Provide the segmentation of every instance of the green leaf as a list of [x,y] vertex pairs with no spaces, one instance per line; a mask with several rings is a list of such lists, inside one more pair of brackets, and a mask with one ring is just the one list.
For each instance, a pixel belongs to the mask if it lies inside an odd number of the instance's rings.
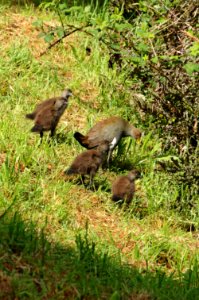
[[156,64],[160,61],[159,60],[157,56],[156,56],[152,58],[151,61]]
[[156,161],[162,162],[160,161],[168,161],[166,162],[170,161],[175,160],[179,161],[180,160],[179,157],[173,155],[170,155],[166,156],[158,157],[157,156]]
[[96,29],[91,29],[91,31],[90,31],[94,37],[98,38],[99,34],[99,31]]
[[54,34],[50,33],[48,35],[47,33],[44,37],[45,42],[50,43],[51,43],[54,38]]
[[66,10],[69,12],[78,11],[82,11],[83,10],[81,6],[73,6],[70,8]]
[[175,55],[167,57],[171,60],[172,60],[176,61],[174,60],[178,61],[180,58],[180,57],[176,55],[174,56]]
[[64,35],[65,33],[63,28],[62,27],[58,27],[60,28],[57,28],[56,32],[58,37],[60,38],[64,37]]
[[32,21],[32,25],[36,27],[40,27],[38,28],[42,27],[43,23],[43,21],[41,20],[37,20],[33,22]]
[[116,22],[117,20],[117,22],[121,20],[122,19],[122,15],[120,14],[113,14],[110,16],[111,20]]
[[126,29],[132,30],[130,29],[132,29],[132,25],[127,23],[125,24],[117,24],[119,23],[115,24],[115,26],[116,30],[120,32]]
[[89,13],[91,11],[91,7],[92,6],[88,5],[84,8],[84,12],[87,13]]
[[41,32],[38,34],[39,39],[40,38],[44,38],[44,37],[46,34],[47,33]]
[[155,22],[159,24],[163,24],[169,21],[167,19],[162,17],[162,18],[159,19]]
[[142,42],[138,44],[137,44],[136,48],[141,52],[148,52],[149,48],[148,45]]
[[59,4],[59,9],[63,11],[63,10],[67,9],[67,7],[66,3],[61,3],[63,4]]
[[112,300],[117,300],[121,299],[120,294],[119,295],[118,291],[115,291],[111,296],[109,299]]
[[194,42],[190,48],[189,49],[190,52],[192,54],[190,55],[197,56],[199,55],[199,42]]
[[119,44],[113,43],[115,44],[111,44],[111,47],[116,50],[120,50],[120,48],[121,48]]
[[53,2],[43,2],[38,6],[41,8],[47,9],[50,8],[55,8],[56,6],[57,5]]
[[185,64],[184,67],[186,71],[188,74],[189,75],[191,75],[195,72],[199,72],[199,64],[190,62],[190,63]]

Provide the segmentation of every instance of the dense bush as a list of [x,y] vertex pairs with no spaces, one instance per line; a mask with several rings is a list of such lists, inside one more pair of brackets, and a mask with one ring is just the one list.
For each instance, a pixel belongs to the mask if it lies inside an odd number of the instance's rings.
[[[168,3],[162,7],[161,1],[155,1],[156,5],[152,6],[148,5],[143,1],[138,4],[131,1],[127,1],[124,7],[124,16],[128,11],[129,21],[132,27],[122,32],[123,45],[115,57],[115,62],[122,61],[129,72],[132,82],[136,82],[136,89],[143,94],[146,98],[137,99],[136,106],[145,113],[149,120],[156,123],[163,130],[159,132],[165,137],[166,146],[175,145],[178,149],[179,153],[187,152],[196,148],[199,135],[198,128],[199,99],[198,90],[198,79],[199,65],[197,64],[199,51],[199,39],[196,32],[197,28],[198,12],[196,9],[196,2],[190,1],[177,1],[174,3]],[[118,3],[121,1],[113,1],[113,4]]]
[[199,52],[199,39],[197,34],[198,6],[196,1],[182,1],[168,2],[154,1],[149,2],[143,1],[138,2],[126,1],[123,6],[123,1],[116,0],[112,2],[111,12],[116,11],[115,6],[123,10],[123,16],[128,19],[128,27],[124,30],[120,31],[120,38],[117,44],[121,47],[116,51],[110,50],[111,54],[111,65],[115,63],[120,66],[120,69],[126,69],[132,82],[132,89],[136,92],[134,104],[139,111],[144,121],[150,124],[154,124],[163,138],[165,149],[172,147],[175,148],[181,159],[181,163],[172,167],[172,171],[178,171],[177,178],[184,184],[197,190],[197,184],[199,179],[198,158],[198,149],[199,129],[198,125],[199,105],[199,96],[198,92],[199,76],[199,60],[198,56]]

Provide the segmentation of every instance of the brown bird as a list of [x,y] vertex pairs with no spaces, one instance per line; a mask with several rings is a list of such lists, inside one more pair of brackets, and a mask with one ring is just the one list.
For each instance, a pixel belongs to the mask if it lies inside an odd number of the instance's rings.
[[35,124],[33,128],[30,130],[33,132],[39,132],[42,139],[43,135],[43,131],[51,131],[51,136],[53,136],[55,132],[55,130],[60,118],[64,112],[68,104],[68,99],[72,94],[72,90],[68,89],[64,91],[63,92],[61,96],[62,97],[56,97],[48,99],[42,102],[36,106],[35,111],[25,116],[30,119],[35,120]]
[[140,172],[136,170],[132,170],[125,176],[121,176],[116,179],[113,183],[112,188],[112,200],[115,201],[123,200],[124,201],[128,204],[130,203],[134,195],[135,189],[135,179],[140,178]]
[[90,177],[90,187],[93,183],[93,179],[100,166],[102,165],[103,161],[104,160],[109,148],[109,144],[108,141],[104,141],[96,148],[98,149],[93,149],[85,151],[78,155],[74,160],[70,167],[70,168],[65,171],[65,174],[69,175],[73,174],[77,174],[81,175],[81,177],[84,184],[85,175],[89,175]]
[[107,140],[109,143],[109,150],[107,162],[109,163],[109,160],[111,156],[113,150],[117,145],[122,137],[125,137],[130,136],[138,140],[141,136],[141,131],[135,127],[127,121],[120,117],[114,116],[113,116],[99,122],[94,125],[85,136],[78,132],[75,132],[74,135],[75,139],[84,147],[88,149],[95,147],[101,143],[102,141]]

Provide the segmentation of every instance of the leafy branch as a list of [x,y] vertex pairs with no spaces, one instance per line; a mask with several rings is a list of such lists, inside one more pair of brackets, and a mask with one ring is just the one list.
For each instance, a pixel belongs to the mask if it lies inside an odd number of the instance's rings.
[[63,35],[48,46],[47,49],[46,49],[41,53],[40,53],[39,57],[40,57],[47,53],[49,49],[50,50],[53,47],[58,44],[64,39],[70,35],[71,35],[76,32],[79,31],[83,31],[84,29],[90,27],[88,26],[92,26],[89,24],[78,28],[74,28],[72,31],[68,32],[67,33],[64,29],[63,34]]

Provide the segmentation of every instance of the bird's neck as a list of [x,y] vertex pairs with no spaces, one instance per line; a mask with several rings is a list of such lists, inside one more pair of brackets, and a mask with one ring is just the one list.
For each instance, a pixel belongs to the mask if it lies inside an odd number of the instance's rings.
[[135,138],[136,129],[133,125],[126,123],[125,126],[125,128],[123,132],[123,136],[130,136],[134,138]]

